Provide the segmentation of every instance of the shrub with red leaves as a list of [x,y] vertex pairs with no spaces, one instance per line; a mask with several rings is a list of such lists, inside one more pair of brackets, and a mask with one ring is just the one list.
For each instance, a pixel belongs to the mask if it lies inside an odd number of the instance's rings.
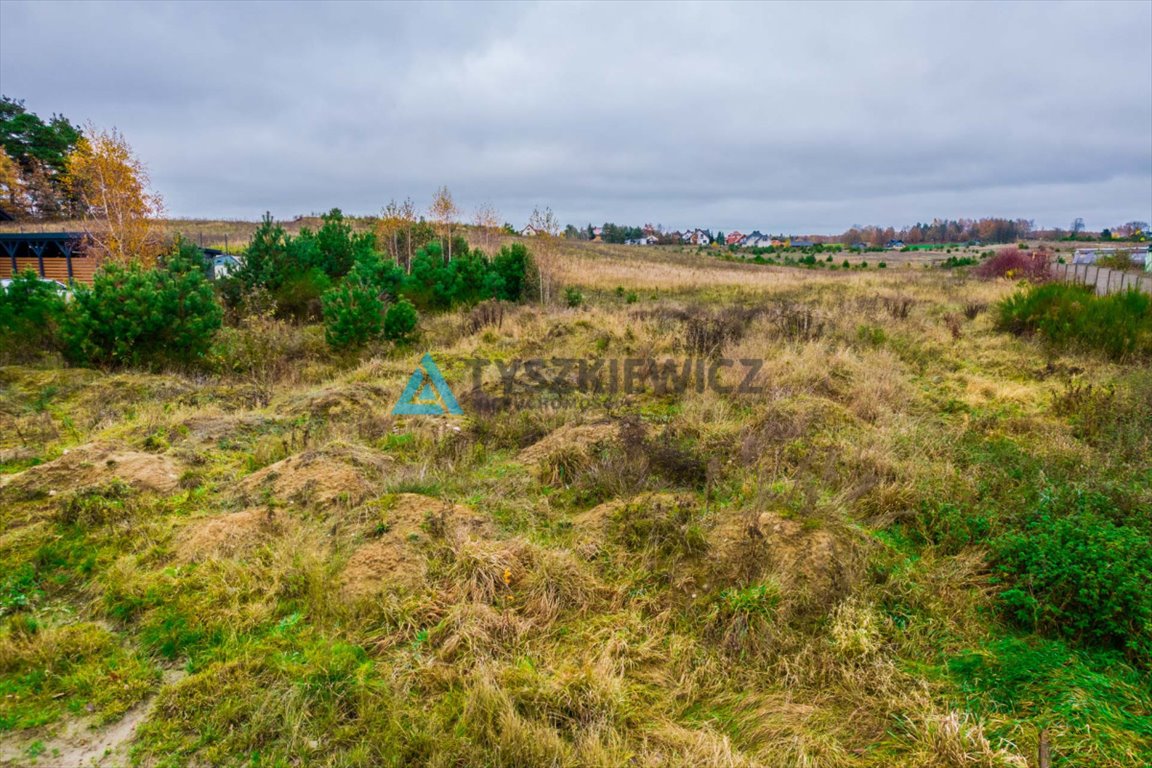
[[1021,279],[1026,278],[1034,282],[1042,282],[1051,279],[1048,253],[1043,250],[1028,252],[1015,247],[1010,247],[1001,250],[978,267],[975,273],[980,277],[987,279],[1002,277]]

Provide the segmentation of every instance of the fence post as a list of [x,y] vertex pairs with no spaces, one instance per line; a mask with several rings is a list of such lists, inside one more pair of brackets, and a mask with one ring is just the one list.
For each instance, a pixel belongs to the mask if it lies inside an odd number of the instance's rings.
[[1038,755],[1039,768],[1051,768],[1051,760],[1049,739],[1047,729],[1041,729],[1039,734]]

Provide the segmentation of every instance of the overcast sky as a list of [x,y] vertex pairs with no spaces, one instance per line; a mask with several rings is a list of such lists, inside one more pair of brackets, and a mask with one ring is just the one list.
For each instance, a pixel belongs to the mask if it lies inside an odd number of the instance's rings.
[[551,206],[562,223],[612,222],[834,234],[856,223],[908,224],[937,217],[1026,216],[1041,226],[1065,226],[1080,215],[1092,229],[1152,217],[1152,2],[909,4],[482,4],[26,3],[0,3],[0,90],[36,111],[119,128],[145,161],[172,215],[254,218],[266,209],[283,218],[336,206],[355,214],[375,213],[391,198],[410,196],[426,208],[436,187],[446,183],[467,214],[486,201],[519,226],[535,206]]

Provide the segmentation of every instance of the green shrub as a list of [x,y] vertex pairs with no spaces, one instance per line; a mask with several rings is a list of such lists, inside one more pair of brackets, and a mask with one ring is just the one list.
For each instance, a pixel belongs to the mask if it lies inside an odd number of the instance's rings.
[[491,270],[500,277],[496,298],[507,301],[516,302],[524,298],[525,286],[525,280],[531,261],[527,248],[522,244],[516,243],[509,246],[502,247],[498,254],[491,260]]
[[445,261],[439,241],[430,243],[413,256],[410,274],[403,281],[402,292],[418,306],[437,309],[448,309],[457,304],[472,305],[491,298],[517,302],[523,297],[526,284],[525,278],[530,262],[526,248],[520,244],[502,248],[496,256],[489,260],[481,251],[469,251],[466,241],[458,240],[453,247],[453,260]]
[[1025,628],[1066,637],[1076,641],[1119,648],[1146,662],[1152,661],[1152,538],[1147,531],[1117,519],[1086,496],[1069,513],[1061,515],[1046,504],[1026,526],[997,537],[991,544],[999,584],[1003,587],[998,596],[1000,607],[1009,618]]
[[22,356],[49,348],[55,345],[59,320],[65,309],[65,302],[54,283],[40,279],[33,271],[29,270],[15,276],[7,289],[0,289],[0,349],[7,355]]
[[1056,347],[1078,346],[1101,351],[1113,359],[1152,354],[1152,298],[1134,290],[1101,297],[1096,296],[1092,288],[1068,283],[1052,283],[1029,287],[1002,301],[997,308],[997,328],[1017,334],[1037,334]]
[[332,287],[332,281],[323,270],[313,267],[283,282],[273,294],[277,313],[280,317],[293,319],[299,321],[314,321],[322,316],[322,296]]
[[78,286],[74,298],[62,318],[61,331],[67,356],[75,362],[102,365],[158,365],[167,363],[190,364],[202,362],[221,324],[223,311],[206,276],[200,250],[186,241],[178,243],[157,269],[149,270],[135,264],[125,267],[109,264],[97,271],[92,287]]
[[414,332],[417,326],[419,317],[414,305],[406,299],[402,298],[389,306],[384,318],[383,331],[385,338],[394,341],[403,341],[408,339]]
[[384,318],[384,304],[376,288],[359,279],[354,273],[339,285],[324,294],[322,298],[325,338],[330,346],[339,349],[361,346],[380,335]]
[[570,287],[565,290],[565,300],[567,307],[574,308],[581,306],[584,300],[583,294],[577,289],[573,287]]
[[[376,239],[372,233],[355,233],[339,209],[333,209],[322,217],[323,223],[316,233],[305,227],[295,237],[289,234],[267,214],[248,245],[242,266],[236,273],[236,278],[247,291],[261,286],[279,297],[281,291],[294,312],[299,312],[300,305],[316,307],[316,303],[308,305],[308,299],[315,300],[330,286],[330,281],[345,276],[359,259],[374,252]],[[327,283],[321,279],[317,275],[323,275]],[[291,312],[282,305],[282,311]],[[300,279],[307,274],[308,280]]]

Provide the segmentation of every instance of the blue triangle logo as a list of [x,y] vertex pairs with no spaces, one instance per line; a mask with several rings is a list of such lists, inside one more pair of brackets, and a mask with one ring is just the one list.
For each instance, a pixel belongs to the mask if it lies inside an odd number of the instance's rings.
[[463,411],[430,354],[426,353],[410,377],[406,386],[398,401],[392,410],[392,415],[462,415]]

